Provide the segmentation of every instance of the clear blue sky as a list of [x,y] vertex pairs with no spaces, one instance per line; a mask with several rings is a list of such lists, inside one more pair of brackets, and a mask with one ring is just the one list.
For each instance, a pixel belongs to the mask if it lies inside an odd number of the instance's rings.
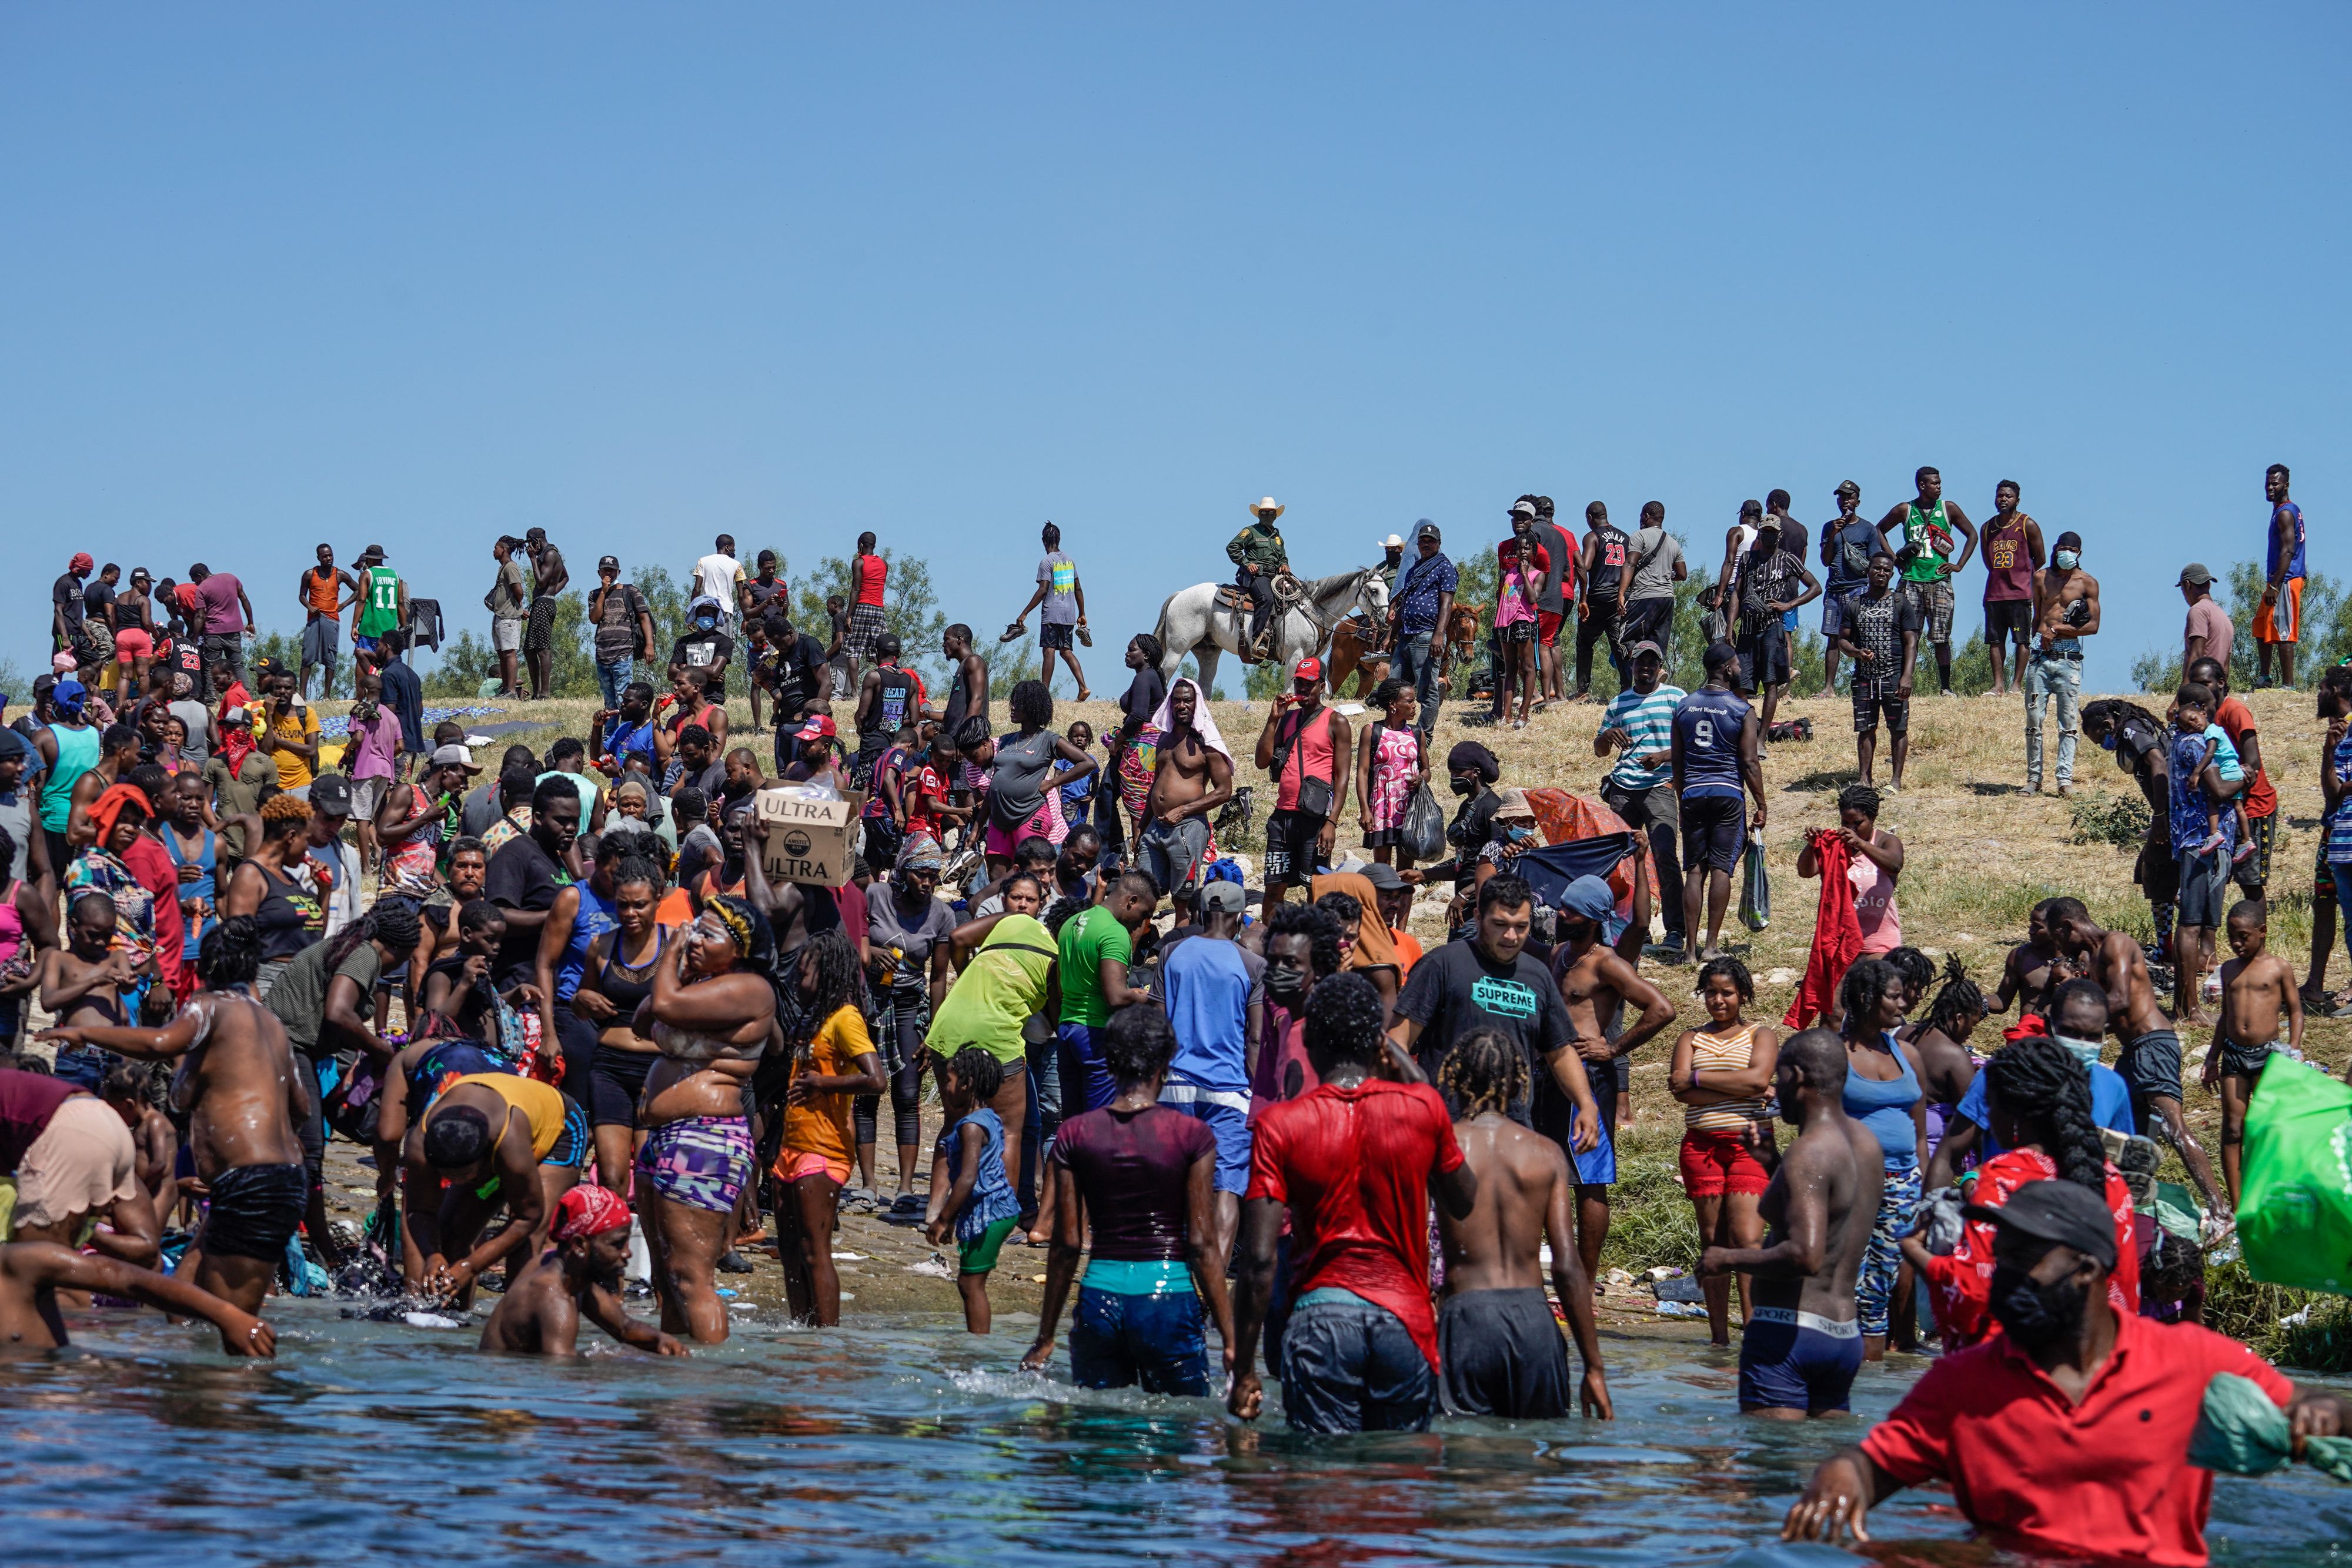
[[1718,540],[1742,498],[1784,485],[1813,524],[1849,476],[1874,515],[1928,462],[1974,517],[2009,476],[2048,531],[2079,528],[2109,603],[2092,684],[2121,683],[2132,654],[2179,636],[2178,567],[2259,552],[2265,464],[2292,464],[2322,571],[2352,572],[2335,543],[2345,510],[2347,12],[2339,6],[1853,8],[1283,7],[488,6],[10,6],[0,19],[1,506],[12,559],[0,589],[19,668],[42,662],[46,587],[73,548],[177,574],[194,558],[246,577],[268,624],[293,626],[292,582],[316,541],[386,544],[419,591],[477,621],[492,535],[544,524],[581,572],[604,549],[682,569],[722,528],[812,562],[866,528],[933,561],[950,616],[1000,628],[1027,594],[1040,520],[1060,521],[1090,592],[1098,685],[1168,591],[1215,574],[1247,500],[1274,492],[1302,570],[1338,570],[1423,515],[1484,543],[1524,489],[1631,517],[1652,497],[1694,540]]

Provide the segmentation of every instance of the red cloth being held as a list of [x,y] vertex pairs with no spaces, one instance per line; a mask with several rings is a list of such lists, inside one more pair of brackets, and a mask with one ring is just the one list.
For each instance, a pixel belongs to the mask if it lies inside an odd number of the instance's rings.
[[1818,859],[1822,886],[1817,912],[1816,928],[1802,980],[1782,1023],[1790,1030],[1802,1029],[1818,1019],[1825,1023],[1834,1011],[1837,988],[1860,954],[1863,941],[1856,914],[1853,885],[1848,874],[1853,856],[1836,830],[1817,829],[1809,833],[1809,841]]

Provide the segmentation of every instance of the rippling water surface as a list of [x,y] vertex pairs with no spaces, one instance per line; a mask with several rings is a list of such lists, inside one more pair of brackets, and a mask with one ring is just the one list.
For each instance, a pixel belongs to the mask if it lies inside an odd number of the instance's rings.
[[[279,1308],[280,1359],[272,1366],[229,1363],[155,1315],[84,1314],[73,1353],[0,1364],[0,1563],[373,1563],[982,1562],[1055,1557],[1057,1562],[1701,1563],[1768,1538],[1811,1465],[1859,1427],[1743,1422],[1732,1408],[1733,1360],[1683,1343],[1610,1338],[1616,1423],[1454,1423],[1428,1435],[1301,1440],[1274,1419],[1244,1429],[1213,1403],[1087,1392],[1011,1370],[1024,1331],[981,1341],[929,1327],[816,1334],[744,1323],[720,1352],[663,1363],[611,1349],[571,1364],[478,1356],[472,1333],[341,1322],[331,1307],[294,1301]],[[2286,1478],[2221,1481],[2215,1516],[2217,1562],[2284,1565],[2352,1561],[2352,1491],[2300,1469]],[[1989,1562],[1934,1494],[1910,1494],[1875,1515],[1880,1535],[1914,1542],[1901,1561]],[[1865,1417],[1890,1407],[1904,1380],[1866,1373],[1856,1397]]]

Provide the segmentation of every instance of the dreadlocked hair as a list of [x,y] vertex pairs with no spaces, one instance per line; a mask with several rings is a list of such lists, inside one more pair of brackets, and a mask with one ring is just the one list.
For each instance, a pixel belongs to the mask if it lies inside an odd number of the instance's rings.
[[327,971],[331,976],[360,945],[377,939],[403,954],[415,947],[420,935],[420,924],[415,906],[397,899],[380,902],[331,939],[326,956]]
[[2062,1177],[2105,1196],[2105,1164],[2103,1145],[2093,1116],[2088,1068],[2051,1038],[2035,1036],[2011,1041],[1992,1057],[1986,1069],[1988,1096],[2034,1131],[2034,1139],[2057,1164]]
[[1493,1028],[1482,1027],[1468,1030],[1454,1041],[1439,1069],[1439,1085],[1465,1119],[1487,1111],[1503,1112],[1527,1096],[1529,1078],[1524,1054],[1509,1039]]
[[1980,1019],[1989,1009],[1979,988],[1970,980],[1956,955],[1946,956],[1942,984],[1932,1001],[1926,1020],[1926,1027],[1942,1033],[1958,1043],[1961,1041],[1964,1034],[1954,1027],[1958,1019],[1973,1013]]
[[[2113,733],[2120,733],[2127,721],[2137,720],[2151,735],[2161,735],[2167,727],[2144,707],[2122,699],[2104,698],[2084,706],[2082,717],[2108,727]],[[2135,758],[2125,748],[2118,745],[2112,753],[2118,767],[2126,773],[2135,772]]]
[[1899,946],[1885,954],[1885,961],[1893,967],[1906,987],[1906,1011],[1926,997],[1936,977],[1936,969],[1932,960],[1916,947]]
[[806,1016],[819,1026],[844,1007],[854,1005],[859,997],[860,971],[854,948],[841,930],[835,927],[808,939],[803,947],[800,961],[800,975],[812,983],[813,993],[807,1002]]

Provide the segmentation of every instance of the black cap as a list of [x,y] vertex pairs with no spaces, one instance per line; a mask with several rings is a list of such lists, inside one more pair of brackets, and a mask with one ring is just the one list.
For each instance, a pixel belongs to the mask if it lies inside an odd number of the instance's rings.
[[351,781],[341,773],[328,772],[318,775],[312,782],[309,798],[312,805],[330,817],[349,817],[352,811],[352,793]]
[[1719,641],[1711,644],[1705,652],[1703,658],[1703,667],[1709,674],[1737,664],[1738,659],[1738,651],[1731,642]]
[[2103,1197],[2074,1181],[2047,1179],[2026,1184],[2015,1190],[2002,1207],[1969,1204],[1962,1210],[1968,1218],[1985,1222],[2036,1239],[2066,1246],[2096,1260],[2105,1268],[2113,1269],[2117,1254],[2114,1220]]
[[1383,893],[1395,891],[1408,885],[1399,873],[1391,865],[1377,862],[1361,869],[1361,873],[1376,890]]
[[597,570],[601,572],[608,570],[617,572],[621,567],[617,557],[608,554],[600,558]]

